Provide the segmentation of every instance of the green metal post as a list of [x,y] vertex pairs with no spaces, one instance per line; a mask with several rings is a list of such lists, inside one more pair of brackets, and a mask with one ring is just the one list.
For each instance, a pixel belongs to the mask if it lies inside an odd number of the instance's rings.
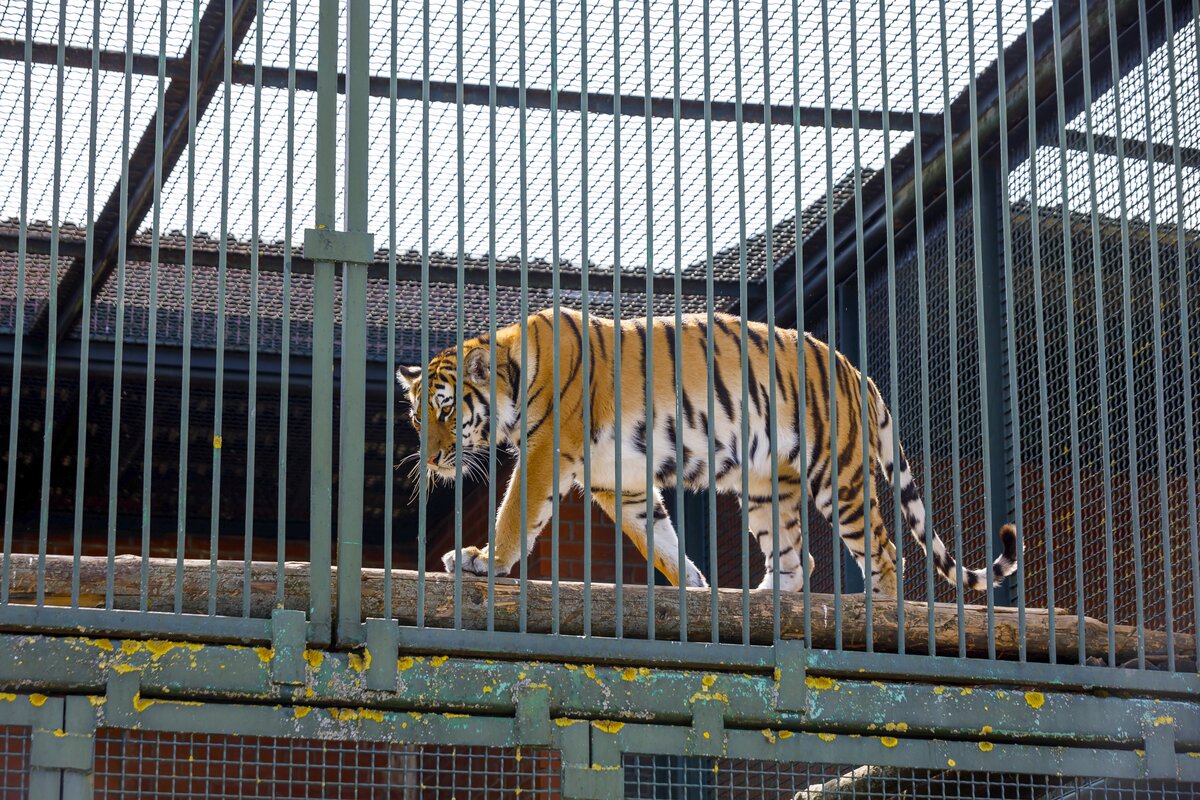
[[[311,457],[310,551],[312,578],[310,593],[310,639],[317,644],[332,642],[331,560],[332,514],[333,334],[334,269],[333,262],[324,261],[314,264],[314,296],[311,412],[312,416]],[[336,138],[339,0],[322,0],[320,4],[318,43],[317,140],[315,179],[315,223],[318,229],[334,227],[335,222]]]
[[[339,462],[337,644],[344,646],[359,645],[365,640],[361,620],[361,579],[365,432],[366,352],[366,294],[367,264],[344,262],[343,267],[343,314],[340,399],[340,455]],[[365,235],[367,230],[370,16],[370,0],[348,0],[345,205],[346,228],[350,236]]]

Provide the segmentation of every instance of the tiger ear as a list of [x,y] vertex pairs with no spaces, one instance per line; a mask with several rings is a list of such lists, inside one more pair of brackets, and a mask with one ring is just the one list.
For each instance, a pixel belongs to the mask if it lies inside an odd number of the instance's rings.
[[397,370],[396,377],[405,392],[411,395],[413,382],[421,377],[423,371],[421,367],[411,366],[400,366]]
[[475,348],[467,352],[463,366],[465,378],[473,383],[480,384],[487,381],[490,373],[489,351],[487,346]]

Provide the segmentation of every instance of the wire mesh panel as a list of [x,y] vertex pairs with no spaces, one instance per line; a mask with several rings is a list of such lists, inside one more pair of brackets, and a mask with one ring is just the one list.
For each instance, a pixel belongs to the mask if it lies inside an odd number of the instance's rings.
[[0,727],[0,798],[7,800],[22,800],[27,796],[29,779],[30,733],[28,728],[5,725]]
[[560,769],[553,751],[505,750],[482,747],[408,747],[375,743],[107,730],[99,731],[96,743],[95,793],[97,798],[298,798],[472,798],[510,796],[557,797]]
[[786,764],[736,760],[629,756],[624,761],[626,780],[625,797],[646,800],[661,798],[686,798],[692,800],[751,798],[779,798],[783,800],[825,800],[832,797],[850,797],[865,800],[886,800],[897,797],[919,800],[965,800],[977,798],[1005,798],[1009,800],[1170,800],[1194,796],[1196,785],[1177,781],[1062,778],[1014,773],[998,774],[923,770],[869,766]]

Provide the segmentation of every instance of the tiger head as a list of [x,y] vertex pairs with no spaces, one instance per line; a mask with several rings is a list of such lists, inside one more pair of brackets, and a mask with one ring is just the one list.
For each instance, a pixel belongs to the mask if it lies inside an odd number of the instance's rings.
[[[459,348],[451,347],[436,355],[425,369],[418,366],[400,366],[396,376],[410,403],[409,420],[420,436],[422,422],[422,403],[426,417],[426,462],[429,474],[434,480],[453,481],[459,461],[456,457],[456,424],[461,414],[462,457],[461,464],[464,475],[482,477],[486,472],[490,425],[493,417],[490,405],[491,360],[488,343],[475,340],[464,343],[463,380],[462,392],[456,391]],[[498,415],[503,420],[508,389],[507,377],[502,369],[497,375]],[[419,473],[419,463],[412,472]]]

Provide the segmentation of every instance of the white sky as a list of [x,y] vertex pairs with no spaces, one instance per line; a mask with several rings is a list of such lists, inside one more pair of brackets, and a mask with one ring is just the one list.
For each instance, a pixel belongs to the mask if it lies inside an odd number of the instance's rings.
[[[28,219],[50,220],[54,193],[53,152],[62,149],[61,221],[82,222],[86,219],[91,78],[88,70],[66,70],[62,142],[55,142],[55,69],[34,65],[28,176],[22,176],[24,67],[19,61],[0,64],[0,167],[0,218],[19,216],[23,178],[29,184]],[[636,269],[652,258],[656,269],[671,269],[676,261],[673,123],[670,119],[652,121],[652,238],[647,236],[645,120],[626,116],[621,125],[621,261]],[[402,100],[393,121],[386,99],[375,98],[371,109],[371,228],[382,248],[389,240],[389,127],[396,128],[396,241],[400,250],[421,248],[421,104]],[[862,109],[878,109],[882,102],[879,2],[832,2],[829,9],[834,106],[850,107],[855,80]],[[191,207],[196,231],[220,235],[224,87],[219,90],[200,126],[194,159],[196,195],[188,198],[186,155],[163,188],[162,229],[183,229]],[[123,110],[125,82],[121,73],[100,73],[96,184],[98,207],[119,178],[123,133],[132,149],[154,110],[155,78],[133,77],[129,120]],[[456,108],[434,103],[430,108],[430,248],[450,253],[459,250]],[[825,130],[801,128],[798,184],[793,130],[785,125],[772,128],[774,222],[826,193]],[[259,234],[266,241],[285,236],[287,93],[266,89],[261,106]],[[530,88],[550,88],[549,0],[527,1],[526,48],[518,50],[517,3],[497,3],[497,81],[516,86],[522,52]],[[589,114],[588,247],[593,264],[613,266],[613,117]],[[464,108],[465,209],[462,248],[480,256],[488,250],[488,108]],[[706,248],[704,131],[702,122],[683,120],[680,133],[682,235],[677,253],[685,265],[702,259]],[[227,234],[244,240],[252,231],[253,88],[233,86]],[[527,119],[528,243],[530,258],[551,258],[550,113],[530,109]],[[387,76],[391,68],[391,13],[399,20],[395,64],[400,78],[420,78],[422,61],[421,2],[397,0],[397,4],[372,2],[372,71]],[[497,255],[506,257],[520,252],[519,118],[515,109],[497,110]],[[578,113],[559,113],[559,255],[578,263],[582,246],[581,125]],[[737,244],[739,233],[737,133],[732,123],[713,123],[713,238],[717,250]],[[908,1],[885,0],[889,105],[893,111],[911,111],[913,71]],[[293,237],[312,223],[315,95],[297,93]],[[943,85],[937,5],[920,3],[917,10],[918,90],[922,112],[941,112]],[[819,106],[825,101],[820,5],[800,3],[800,103]],[[767,191],[764,127],[746,124],[743,133],[746,231],[751,236],[764,228]],[[769,22],[770,84],[773,102],[792,104],[792,4],[772,2]],[[717,2],[712,10],[710,67],[714,100],[734,100],[733,4]],[[588,6],[589,91],[613,91],[612,3]],[[639,95],[644,81],[642,3],[620,0],[621,92]],[[652,87],[654,96],[669,97],[674,87],[671,2],[650,0]],[[763,96],[762,2],[740,5],[744,100],[759,103]],[[701,3],[681,2],[681,91],[686,99],[703,98]],[[557,82],[561,89],[580,89],[580,1],[560,3]],[[455,80],[455,5],[436,1],[431,7],[430,66],[434,80]],[[465,1],[465,81],[488,82],[488,5],[478,0]],[[962,0],[947,1],[950,96],[958,96],[969,76],[968,7]],[[265,0],[263,63],[287,65],[287,2]],[[993,62],[996,53],[995,2],[975,3],[975,71]],[[158,50],[159,3],[135,4],[133,47],[151,55]],[[100,47],[125,47],[128,3],[102,0]],[[297,30],[298,68],[316,67],[316,3],[300,8]],[[180,56],[188,46],[192,5],[171,0],[166,53]],[[67,0],[67,41],[75,46],[91,45],[92,4]],[[52,44],[59,36],[57,1],[34,0],[34,39]],[[849,130],[833,130],[834,180],[852,170],[855,139]],[[0,7],[0,37],[25,37],[25,2],[11,0]],[[857,140],[864,168],[883,164],[884,142],[880,132],[864,131]],[[1012,42],[1025,28],[1024,4],[1004,3],[1004,41]],[[1086,155],[1069,154],[1069,186],[1086,201]],[[1057,150],[1039,175],[1039,202],[1054,202]],[[1126,136],[1144,137],[1144,114],[1125,103]],[[247,64],[256,60],[254,28],[236,57]],[[1169,115],[1154,112],[1155,134],[1170,142]],[[1113,128],[1102,97],[1096,104],[1096,130]],[[852,70],[850,8],[857,14],[857,70]],[[1027,166],[1013,175],[1014,195],[1027,194]],[[1196,86],[1195,63],[1186,63],[1178,85]],[[1146,191],[1129,201],[1133,216],[1147,205]],[[911,139],[901,131],[890,142],[893,154]],[[1155,183],[1172,177],[1164,166]]]

